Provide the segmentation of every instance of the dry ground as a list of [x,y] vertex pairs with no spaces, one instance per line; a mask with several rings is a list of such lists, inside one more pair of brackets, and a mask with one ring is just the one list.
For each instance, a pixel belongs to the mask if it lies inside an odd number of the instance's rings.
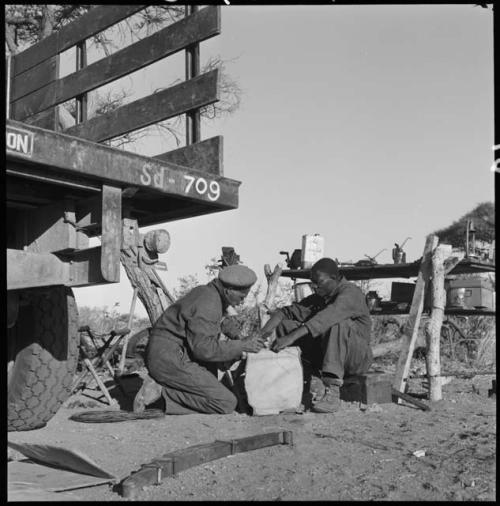
[[[80,450],[121,480],[144,464],[172,450],[218,439],[236,438],[279,430],[293,430],[294,446],[277,446],[228,457],[189,469],[172,478],[166,478],[161,485],[148,487],[141,492],[139,500],[455,500],[473,500],[494,501],[496,497],[496,398],[487,398],[493,376],[478,376],[472,379],[456,379],[444,387],[444,400],[434,404],[430,412],[424,412],[408,405],[384,404],[361,409],[358,403],[342,403],[339,413],[328,415],[307,413],[257,417],[238,414],[170,416],[157,419],[98,424],[78,423],[67,418],[72,414],[89,408],[88,397],[72,396],[45,428],[27,432],[9,433],[9,440],[16,442],[51,444]],[[100,501],[125,500],[107,484],[73,491],[81,500]],[[421,384],[413,380],[410,391],[421,389]],[[417,457],[412,454],[417,450],[425,450],[425,456]],[[94,403],[97,409],[104,409],[106,405]],[[19,454],[11,453],[11,458],[22,458]]]

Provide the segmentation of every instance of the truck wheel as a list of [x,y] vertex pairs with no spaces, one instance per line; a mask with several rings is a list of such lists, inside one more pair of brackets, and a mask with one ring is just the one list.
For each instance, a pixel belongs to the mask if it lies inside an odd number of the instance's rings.
[[9,329],[8,352],[8,431],[20,431],[36,429],[45,426],[70,394],[78,358],[78,313],[72,290],[63,286],[30,292],[28,305],[20,306],[17,321],[13,328]]

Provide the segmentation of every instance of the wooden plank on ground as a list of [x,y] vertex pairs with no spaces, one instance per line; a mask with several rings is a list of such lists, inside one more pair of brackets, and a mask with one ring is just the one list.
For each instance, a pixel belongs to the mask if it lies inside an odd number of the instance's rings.
[[23,72],[45,60],[77,44],[77,43],[90,37],[145,8],[147,5],[106,5],[94,7],[90,11],[83,15],[73,22],[64,26],[38,43],[28,48],[14,57],[13,70],[14,76]]
[[157,155],[154,158],[162,160],[205,172],[219,175],[223,175],[223,136],[217,136]]
[[400,354],[393,383],[393,386],[397,391],[404,392],[413,353],[418,334],[420,320],[423,308],[425,292],[428,287],[431,264],[431,255],[438,243],[438,237],[434,235],[428,235],[426,240],[412,302],[407,322],[404,328],[401,343]]
[[12,101],[16,119],[22,119],[54,105],[60,104],[74,97],[90,91],[144,67],[199,41],[207,39],[220,33],[220,8],[213,6],[201,10],[119,51],[61,79],[57,80],[42,88],[19,100],[22,95],[15,97]]
[[56,55],[46,60],[24,72],[14,77],[12,81],[11,94],[10,101],[13,102],[49,84],[57,80],[58,74],[58,56]]
[[212,443],[201,444],[168,453],[150,463],[144,465],[121,482],[121,494],[130,499],[134,499],[143,486],[160,484],[163,477],[172,476],[185,469],[227,456],[270,446],[284,444],[293,444],[293,435],[291,431],[281,431],[226,441],[216,441]]
[[[98,144],[66,135],[30,126],[11,120],[6,120],[7,131],[15,132],[21,129],[31,138],[32,148],[29,157],[30,164],[20,165],[28,158],[25,154],[13,149],[7,149],[7,175],[23,177],[35,177],[40,174],[40,166],[47,167],[43,172],[44,176],[62,177],[75,176],[83,178],[91,184],[96,182],[105,183],[126,188],[131,186],[139,188],[150,194],[173,196],[192,202],[202,204],[208,209],[235,209],[238,204],[238,188],[241,182],[215,175],[210,175],[185,167]],[[160,214],[162,210],[158,209],[155,213]]]
[[96,142],[101,142],[153,124],[161,121],[213,103],[219,100],[218,78],[218,71],[214,70],[156,93],[123,106],[112,112],[95,117],[83,123],[72,127],[64,131],[64,133]]

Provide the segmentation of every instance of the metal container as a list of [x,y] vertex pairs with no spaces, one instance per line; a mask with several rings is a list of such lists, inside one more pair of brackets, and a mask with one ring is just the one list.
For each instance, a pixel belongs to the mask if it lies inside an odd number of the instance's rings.
[[324,256],[324,237],[319,234],[307,234],[302,236],[302,254],[301,258],[302,268],[306,269],[311,268],[313,264]]
[[488,279],[476,277],[477,278],[470,278],[450,280],[446,282],[447,302],[447,307],[464,308],[470,309],[479,308],[483,308],[493,310],[495,309],[495,300],[493,287]]

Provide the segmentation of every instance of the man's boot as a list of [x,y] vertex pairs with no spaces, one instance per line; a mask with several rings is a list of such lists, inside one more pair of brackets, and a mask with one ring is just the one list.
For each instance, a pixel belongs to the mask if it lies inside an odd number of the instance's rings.
[[328,378],[328,383],[325,382],[325,388],[323,396],[313,404],[311,411],[317,413],[334,413],[339,409],[340,405],[340,387],[343,383],[343,380],[339,378]]
[[160,399],[162,392],[162,386],[155,382],[148,374],[144,377],[143,383],[136,395],[133,404],[133,411],[137,413],[144,412],[146,406]]

